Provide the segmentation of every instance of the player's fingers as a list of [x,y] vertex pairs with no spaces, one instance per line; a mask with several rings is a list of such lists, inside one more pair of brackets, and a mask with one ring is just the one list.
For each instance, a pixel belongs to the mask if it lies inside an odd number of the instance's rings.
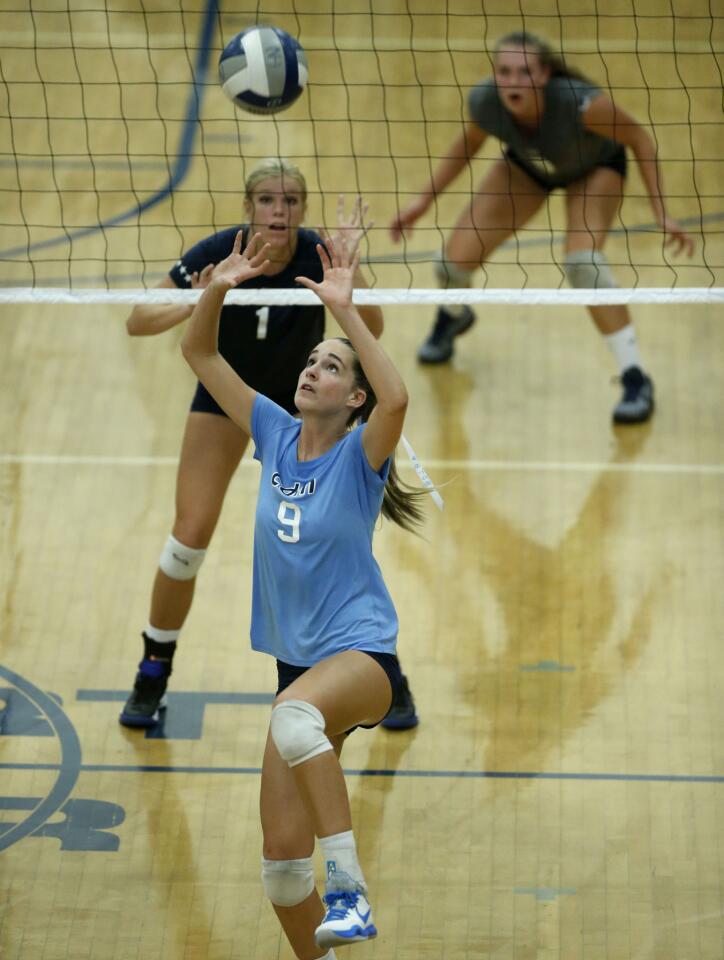
[[331,267],[332,263],[329,250],[324,244],[317,244],[316,248],[324,269],[325,271]]
[[680,232],[670,232],[667,237],[665,244],[665,246],[670,247],[675,255],[679,254],[683,248],[684,244],[684,240]]
[[260,250],[251,258],[250,263],[255,264],[267,259],[266,256],[271,246],[269,242],[266,242]]
[[315,282],[306,277],[300,276],[295,278],[295,282],[296,282],[311,290],[319,295],[319,285]]
[[258,276],[266,272],[267,268],[271,263],[270,259],[266,258],[262,263],[255,265],[254,270],[254,276]]
[[[257,242],[261,238],[261,234],[257,231],[250,239],[244,251],[244,255],[249,259],[251,259],[253,255],[253,249]],[[239,246],[238,248],[235,240],[235,251],[238,255],[240,251],[241,235],[241,230],[237,236]]]

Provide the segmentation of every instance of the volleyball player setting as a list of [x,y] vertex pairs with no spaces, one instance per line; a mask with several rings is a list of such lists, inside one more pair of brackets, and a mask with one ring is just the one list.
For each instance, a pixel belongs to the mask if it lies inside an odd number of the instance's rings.
[[0,311],[0,960],[722,960],[724,936],[724,669],[721,658],[724,442],[724,200],[721,1],[483,0],[176,0],[8,2],[1,33]]
[[285,31],[273,26],[250,27],[239,33],[225,46],[219,61],[219,81],[225,95],[241,109],[258,114],[272,114],[288,108],[297,100],[304,90],[307,80],[308,71],[305,53],[298,41]]

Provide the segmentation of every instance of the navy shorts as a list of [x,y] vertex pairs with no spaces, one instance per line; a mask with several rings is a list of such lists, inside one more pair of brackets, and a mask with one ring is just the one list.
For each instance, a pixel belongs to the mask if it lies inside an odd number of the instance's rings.
[[[507,160],[521,169],[543,190],[547,193],[568,185],[576,180],[563,180],[551,184],[542,177],[539,172],[511,149],[507,149],[504,155]],[[596,164],[596,168],[601,167],[613,169],[625,179],[627,171],[627,161],[626,150],[622,145],[617,150],[611,158]]]
[[[360,651],[371,657],[384,669],[390,683],[393,701],[402,679],[402,671],[397,656],[380,652]],[[276,694],[277,696],[310,668],[292,665],[277,659],[277,666],[278,684]],[[370,729],[378,724],[360,725],[365,728]],[[352,733],[352,729],[346,733]]]
[[[199,381],[190,408],[192,412],[199,412],[210,413],[226,417],[226,414],[203,385]],[[294,401],[294,391],[288,393],[273,396],[267,395],[272,400],[292,415],[296,415],[297,411]]]

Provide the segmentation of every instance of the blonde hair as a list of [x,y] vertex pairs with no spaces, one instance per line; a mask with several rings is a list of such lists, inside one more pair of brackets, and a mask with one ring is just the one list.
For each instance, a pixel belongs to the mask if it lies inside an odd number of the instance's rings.
[[245,198],[250,201],[255,187],[261,181],[270,178],[293,179],[299,183],[304,202],[307,198],[307,184],[304,175],[297,166],[286,159],[272,157],[261,160],[250,172],[245,181]]

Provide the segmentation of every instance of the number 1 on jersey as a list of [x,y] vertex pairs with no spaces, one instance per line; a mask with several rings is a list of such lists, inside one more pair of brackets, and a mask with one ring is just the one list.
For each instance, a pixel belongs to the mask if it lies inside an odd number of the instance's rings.
[[268,323],[270,311],[270,306],[263,306],[256,310],[256,314],[258,318],[256,337],[257,340],[265,339],[267,335]]

